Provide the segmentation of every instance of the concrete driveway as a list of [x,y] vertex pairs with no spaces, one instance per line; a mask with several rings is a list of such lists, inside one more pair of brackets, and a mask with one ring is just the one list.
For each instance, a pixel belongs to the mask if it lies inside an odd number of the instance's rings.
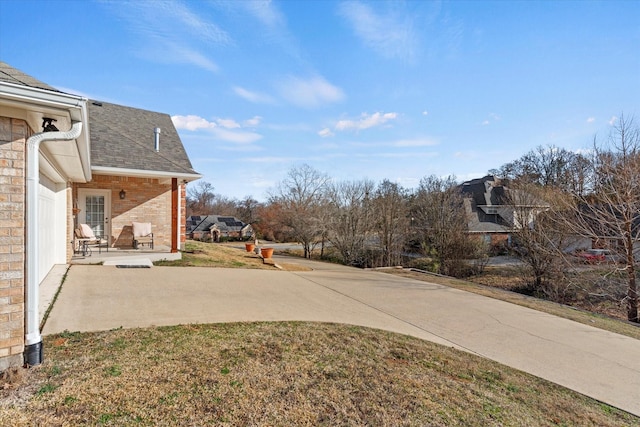
[[179,324],[248,321],[280,321],[293,320],[346,323],[377,328],[410,335],[468,351],[544,378],[640,416],[640,341],[511,304],[455,289],[378,272],[295,259],[295,263],[306,263],[314,269],[308,272],[166,267],[123,269],[114,267],[74,265],[70,269],[66,281],[43,330],[43,335],[65,331],[89,331]]

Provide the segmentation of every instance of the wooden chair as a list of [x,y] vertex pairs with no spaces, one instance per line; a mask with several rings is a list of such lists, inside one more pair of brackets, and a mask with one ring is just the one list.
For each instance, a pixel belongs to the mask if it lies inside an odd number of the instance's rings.
[[146,223],[132,222],[133,236],[133,245],[134,249],[138,249],[140,245],[148,245],[152,250],[154,247],[154,238],[153,234],[151,230],[151,223]]

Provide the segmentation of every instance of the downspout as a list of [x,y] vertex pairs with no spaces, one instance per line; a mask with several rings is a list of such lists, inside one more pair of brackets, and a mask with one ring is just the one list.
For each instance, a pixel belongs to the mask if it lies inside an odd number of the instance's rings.
[[72,127],[69,131],[44,132],[33,135],[27,141],[27,154],[26,172],[27,176],[26,191],[27,200],[26,233],[26,278],[27,282],[25,298],[25,341],[24,362],[26,366],[34,366],[43,363],[43,352],[42,339],[39,328],[39,314],[38,309],[39,301],[38,264],[37,259],[38,233],[38,197],[39,175],[39,152],[40,144],[45,141],[67,141],[76,139],[80,136],[82,129],[82,122],[73,122]]

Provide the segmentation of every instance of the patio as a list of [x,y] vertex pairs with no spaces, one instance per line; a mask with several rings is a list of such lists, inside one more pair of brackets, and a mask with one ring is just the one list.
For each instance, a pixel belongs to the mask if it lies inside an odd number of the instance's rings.
[[86,256],[81,253],[74,253],[69,264],[92,264],[115,265],[151,265],[152,262],[162,260],[173,260],[180,259],[182,255],[181,252],[172,253],[169,246],[155,244],[153,249],[146,247],[142,247],[138,249],[128,248],[115,248],[111,247],[107,250],[103,247],[99,251],[97,247],[90,248],[90,252]]

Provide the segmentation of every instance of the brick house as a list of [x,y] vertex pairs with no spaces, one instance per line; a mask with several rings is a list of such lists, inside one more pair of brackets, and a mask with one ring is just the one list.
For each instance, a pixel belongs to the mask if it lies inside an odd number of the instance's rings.
[[535,221],[536,216],[541,212],[549,208],[545,202],[536,199],[531,195],[520,190],[509,189],[501,178],[489,175],[485,177],[464,182],[460,187],[463,198],[463,202],[468,222],[468,233],[495,249],[504,249],[513,245],[513,234],[523,227],[531,227]]
[[254,231],[251,224],[246,224],[236,218],[231,216],[215,215],[198,215],[187,217],[186,224],[187,224],[186,235],[192,239],[211,239],[218,242],[220,238],[228,238],[246,240],[254,237]]
[[511,241],[513,210],[508,204],[506,198],[506,190],[500,179],[490,176],[464,182],[460,187],[463,197],[463,201],[468,221],[468,231],[470,235],[478,237],[485,243],[493,247],[510,245]]
[[185,241],[185,184],[201,177],[193,169],[169,115],[93,101],[62,92],[0,61],[0,371],[27,363],[33,365],[41,363],[43,358],[42,341],[39,330],[38,295],[39,285],[54,265],[68,263],[73,253],[73,231],[77,223],[87,223],[100,234],[108,236],[110,246],[131,246],[130,226],[133,221],[152,223],[155,241],[176,253]]

